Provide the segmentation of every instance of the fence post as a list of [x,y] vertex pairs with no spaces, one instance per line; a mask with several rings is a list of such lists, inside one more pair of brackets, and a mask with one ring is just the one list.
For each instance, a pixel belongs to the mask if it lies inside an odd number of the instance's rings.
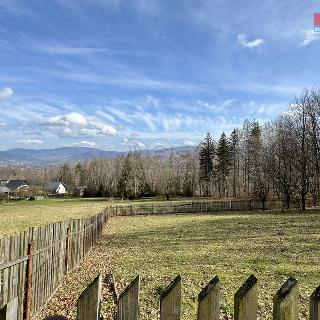
[[320,285],[312,294],[310,298],[310,320],[320,320]]
[[251,275],[238,290],[235,294],[234,299],[234,320],[257,320],[258,300],[258,283],[257,278],[253,275]]
[[208,284],[205,288],[204,287],[198,296],[198,307],[197,320],[219,320],[220,309],[220,280],[216,275]]
[[5,305],[5,307],[1,310],[0,311],[0,320],[17,320],[18,318],[18,297],[16,297]]
[[298,296],[299,298],[297,280],[290,276],[287,280],[277,292],[273,299],[273,320],[298,320]]
[[120,295],[118,301],[118,320],[138,320],[139,302],[140,279],[139,274],[125,289]]
[[26,272],[26,282],[25,301],[24,316],[24,320],[29,320],[30,318],[31,297],[32,277],[32,265],[33,257],[32,246],[32,242],[28,244],[28,256]]
[[179,274],[170,284],[164,291],[161,295],[160,300],[160,320],[179,320],[180,318],[181,300],[181,277]]
[[69,259],[70,243],[70,229],[68,226],[67,231],[66,245],[65,262],[65,273],[68,273],[68,265]]
[[98,275],[87,287],[81,294],[77,302],[77,320],[100,320],[100,313],[101,297],[102,283],[102,279],[101,275]]

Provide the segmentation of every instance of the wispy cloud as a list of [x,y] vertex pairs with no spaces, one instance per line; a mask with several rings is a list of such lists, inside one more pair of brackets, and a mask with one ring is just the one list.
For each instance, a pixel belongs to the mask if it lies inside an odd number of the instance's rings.
[[248,41],[247,39],[247,35],[245,34],[239,34],[237,37],[238,44],[244,48],[253,48],[258,47],[265,43],[265,40],[258,38],[254,40]]
[[301,44],[301,45],[306,46],[316,41],[319,41],[320,39],[320,33],[315,32],[312,30],[306,30],[308,31],[304,31],[304,38]]
[[78,55],[88,55],[100,53],[105,53],[112,52],[106,48],[92,47],[71,46],[65,45],[55,44],[57,45],[39,44],[34,44],[33,49],[39,52],[55,55],[67,55],[65,56],[71,55],[69,56]]
[[76,146],[93,147],[96,147],[97,145],[97,143],[93,141],[82,140],[82,141],[74,143],[73,145]]
[[0,89],[0,99],[3,99],[8,98],[12,96],[14,92],[13,92],[12,88],[8,87],[3,87],[5,88]]
[[39,145],[37,146],[44,144],[44,141],[37,139],[22,139],[24,140],[20,140],[16,141],[20,144],[27,145]]

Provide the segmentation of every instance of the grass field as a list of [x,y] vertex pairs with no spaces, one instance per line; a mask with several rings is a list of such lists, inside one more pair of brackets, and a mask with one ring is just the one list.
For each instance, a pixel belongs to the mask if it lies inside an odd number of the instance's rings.
[[[132,204],[142,204],[155,203],[153,204],[163,203],[163,199],[156,198],[152,199],[144,199],[131,201],[127,200],[122,201],[118,199],[112,200],[108,198],[88,198],[54,199],[46,199],[34,201],[26,201],[4,202],[0,203],[0,238],[20,232],[32,226],[40,226],[70,218],[80,218],[94,215],[102,210],[110,204],[119,204],[123,205]],[[178,198],[179,199],[172,199],[171,203],[177,203],[181,202],[192,201],[192,199]],[[201,201],[205,199],[193,199],[195,201]]]
[[[107,273],[113,270],[116,280],[120,282],[122,287],[139,273],[141,277],[141,319],[156,319],[159,307],[158,302],[159,293],[177,274],[181,274],[183,281],[183,320],[196,319],[196,305],[197,295],[202,287],[216,274],[220,277],[222,290],[221,303],[222,312],[232,316],[233,310],[233,296],[236,290],[251,273],[255,274],[259,280],[260,291],[259,310],[261,319],[271,319],[272,311],[272,295],[291,274],[298,279],[301,298],[299,319],[307,319],[309,294],[320,284],[320,217],[318,213],[310,211],[306,214],[290,213],[284,214],[240,213],[230,213],[210,215],[175,215],[124,217],[116,217],[111,219],[98,245],[79,268],[71,275],[57,295],[48,305],[50,310],[65,314],[65,306],[68,300],[75,300],[85,285],[99,272]],[[103,311],[107,312],[110,307],[110,300],[104,302]]]
[[27,229],[29,226],[40,226],[70,218],[79,218],[93,215],[103,210],[109,203],[105,199],[99,198],[86,199],[77,198],[73,199],[48,199],[33,201],[21,201],[5,203],[0,203],[0,238],[7,235],[12,235]]

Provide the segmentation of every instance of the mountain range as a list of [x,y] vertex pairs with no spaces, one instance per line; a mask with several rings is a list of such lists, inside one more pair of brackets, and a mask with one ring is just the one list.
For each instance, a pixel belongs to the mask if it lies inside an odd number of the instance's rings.
[[[61,164],[67,162],[79,162],[97,158],[112,159],[117,157],[126,155],[128,151],[108,151],[95,148],[83,147],[60,147],[62,148],[46,149],[32,149],[16,148],[3,151],[0,151],[0,165],[52,165]],[[173,151],[178,151],[182,153],[186,153],[196,149],[193,147],[181,147],[179,148],[158,149],[149,151],[145,150],[140,151],[143,154],[149,154],[153,156],[167,156]]]

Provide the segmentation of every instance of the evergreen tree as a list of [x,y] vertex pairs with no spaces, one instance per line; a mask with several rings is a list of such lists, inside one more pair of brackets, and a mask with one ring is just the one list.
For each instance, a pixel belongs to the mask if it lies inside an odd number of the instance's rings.
[[231,132],[230,139],[230,152],[232,161],[233,171],[233,180],[232,185],[233,193],[233,197],[236,198],[237,194],[237,186],[239,178],[239,155],[238,153],[240,136],[239,138],[239,130],[235,129]]
[[217,162],[215,168],[217,175],[218,180],[219,192],[219,193],[221,197],[221,193],[225,194],[227,189],[227,177],[229,174],[231,170],[232,159],[231,157],[230,146],[225,133],[223,132],[219,140],[217,149],[216,153],[217,157]]
[[213,141],[209,133],[207,133],[207,135],[204,141],[201,145],[199,155],[199,160],[200,172],[199,179],[201,184],[205,190],[206,197],[207,196],[209,196],[209,192],[214,166],[213,162],[214,160],[214,146]]

